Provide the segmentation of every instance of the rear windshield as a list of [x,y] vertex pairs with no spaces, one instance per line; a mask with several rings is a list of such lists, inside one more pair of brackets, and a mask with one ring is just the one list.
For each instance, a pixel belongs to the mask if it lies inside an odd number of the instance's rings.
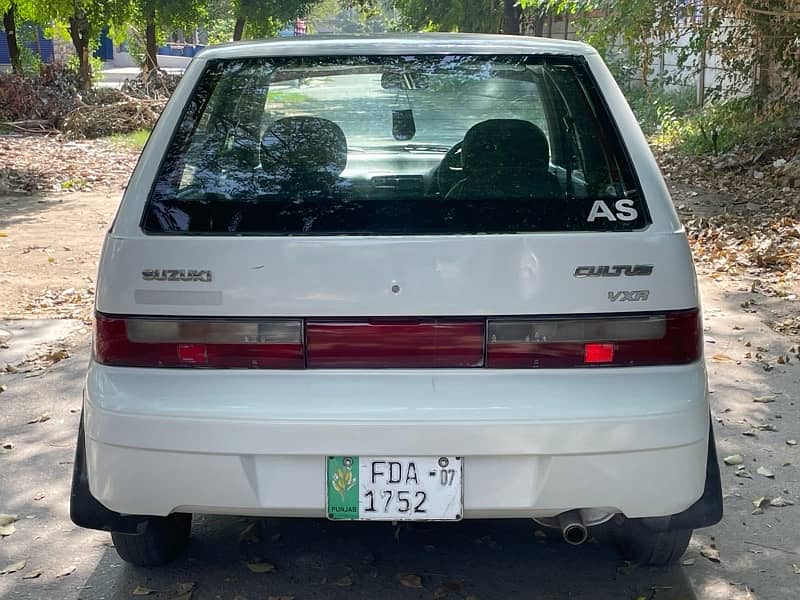
[[561,57],[449,55],[445,56],[319,57],[209,60],[165,153],[143,217],[143,230],[155,234],[281,235],[376,235],[514,233],[548,231],[619,231],[641,229],[649,223],[646,207],[619,138],[582,59]]

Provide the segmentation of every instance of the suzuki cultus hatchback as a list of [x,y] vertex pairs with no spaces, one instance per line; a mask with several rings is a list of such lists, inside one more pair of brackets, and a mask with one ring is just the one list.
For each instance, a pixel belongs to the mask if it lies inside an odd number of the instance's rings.
[[710,421],[698,294],[690,251],[662,178],[634,117],[599,54],[584,44],[521,37],[450,34],[277,40],[219,46],[194,58],[146,145],[105,241],[98,277],[93,354],[87,375],[71,502],[72,520],[81,526],[110,531],[120,557],[137,565],[168,562],[188,544],[192,513],[393,521],[528,518],[562,531],[567,543],[581,544],[592,532],[614,541],[628,560],[659,565],[681,557],[693,529],[714,524],[721,518],[720,479]]

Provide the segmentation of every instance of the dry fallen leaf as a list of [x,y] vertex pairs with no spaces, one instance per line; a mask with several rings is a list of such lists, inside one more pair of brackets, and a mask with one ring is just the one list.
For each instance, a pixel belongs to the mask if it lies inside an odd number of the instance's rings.
[[726,465],[739,465],[743,463],[743,459],[742,455],[738,454],[734,454],[726,457],[723,460]]
[[27,421],[27,424],[31,424],[42,423],[47,421],[51,419],[48,413],[44,413],[39,416],[31,420]]
[[176,595],[172,600],[191,600],[192,598],[196,583],[192,582],[179,582],[176,586]]
[[752,479],[752,475],[751,474],[746,468],[744,465],[740,465],[736,468],[735,475],[735,476],[739,477]]
[[344,576],[334,582],[334,585],[341,587],[348,587],[352,586],[353,582],[351,577],[347,576]]
[[276,571],[275,565],[271,563],[257,560],[244,563],[251,572],[256,573],[270,573]]
[[800,565],[796,564],[792,564],[792,566],[794,574],[800,574]]
[[753,398],[753,402],[758,403],[770,403],[775,401],[775,396],[773,395],[766,395],[764,396],[757,396]]
[[399,580],[401,584],[405,587],[419,589],[417,588],[422,588],[422,581],[420,576],[413,574],[404,574],[399,576]]
[[71,565],[63,569],[56,574],[56,578],[58,578],[65,577],[70,575],[76,570],[76,566],[75,565]]
[[781,496],[778,496],[769,501],[769,505],[773,507],[782,507],[795,505],[793,501],[786,499]]
[[15,530],[15,526],[14,524],[17,520],[17,515],[5,514],[0,514],[0,537],[10,536]]
[[712,356],[712,361],[718,363],[730,363],[735,362],[735,359],[727,355],[718,353]]
[[797,440],[793,439],[790,439],[786,441],[786,444],[790,446],[796,446],[797,444]]
[[702,546],[700,552],[702,556],[713,562],[720,563],[720,556],[719,551],[715,548],[710,547],[706,546]]
[[135,596],[144,596],[152,594],[156,591],[145,586],[137,585],[137,587],[133,590],[132,595]]
[[23,569],[27,563],[26,559],[18,562],[9,565],[0,570],[0,575],[10,574],[19,571]]
[[44,573],[41,569],[37,569],[29,572],[26,572],[23,576],[22,574],[22,579],[35,579],[39,577]]
[[773,472],[769,469],[765,467],[761,466],[755,471],[760,475],[769,478],[774,478],[774,472]]
[[753,500],[752,502],[754,509],[752,512],[753,515],[758,515],[763,514],[765,508],[768,504],[770,500],[766,497],[762,496]]

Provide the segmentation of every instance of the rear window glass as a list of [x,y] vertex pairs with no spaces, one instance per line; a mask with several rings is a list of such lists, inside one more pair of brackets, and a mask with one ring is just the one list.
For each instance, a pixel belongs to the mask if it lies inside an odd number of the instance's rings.
[[145,232],[159,234],[278,235],[375,235],[511,233],[546,231],[638,230],[649,224],[646,209],[622,144],[582,60],[559,56],[426,56],[261,58],[208,61],[165,154],[142,219]]

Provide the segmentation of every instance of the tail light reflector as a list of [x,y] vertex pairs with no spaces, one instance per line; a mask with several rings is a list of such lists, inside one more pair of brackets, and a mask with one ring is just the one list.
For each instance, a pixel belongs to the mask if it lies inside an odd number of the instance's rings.
[[584,345],[584,363],[589,364],[609,363],[613,362],[614,354],[614,345],[605,343],[589,343]]
[[515,319],[489,319],[487,327],[487,368],[563,368],[587,366],[632,366],[686,364],[698,360],[701,355],[701,336],[699,315],[697,309],[656,315],[573,318]]
[[97,314],[94,350],[97,362],[119,366],[168,367],[255,368],[296,369],[305,367],[303,344],[303,325],[301,320],[218,321],[187,319],[118,318]]
[[484,363],[485,319],[373,319],[352,322],[332,321],[306,321],[308,368],[438,368],[481,367]]

